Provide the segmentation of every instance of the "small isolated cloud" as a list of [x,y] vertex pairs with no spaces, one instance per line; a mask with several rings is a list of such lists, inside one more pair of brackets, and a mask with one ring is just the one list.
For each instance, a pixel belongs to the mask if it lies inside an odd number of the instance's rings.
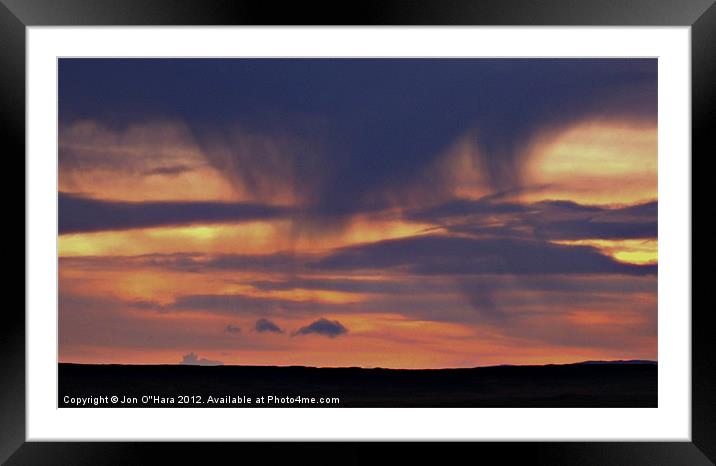
[[292,334],[295,335],[302,335],[315,334],[327,336],[331,338],[347,333],[348,329],[339,322],[322,318],[306,326],[301,328]]
[[185,365],[213,366],[223,365],[223,362],[214,360],[211,360],[203,358],[199,358],[195,352],[191,352],[191,353],[184,355],[180,364]]
[[266,332],[277,333],[283,333],[283,331],[278,325],[271,321],[262,317],[261,319],[257,320],[255,326],[255,331],[262,333]]
[[241,328],[230,324],[229,324],[224,328],[225,332],[233,334],[237,334],[241,332]]

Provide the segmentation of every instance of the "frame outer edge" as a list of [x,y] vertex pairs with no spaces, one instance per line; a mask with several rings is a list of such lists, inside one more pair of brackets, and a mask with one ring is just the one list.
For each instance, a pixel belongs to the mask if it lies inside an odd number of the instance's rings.
[[[702,161],[713,156],[716,151],[713,134],[713,124],[716,118],[716,2],[712,4],[692,25],[691,36],[692,82],[692,175],[693,173],[693,161],[697,153]],[[695,311],[692,304],[692,441],[712,462],[716,462],[716,362],[713,357],[716,352],[713,334],[713,318],[709,307]],[[693,215],[694,203],[692,199],[692,250],[693,248]],[[693,253],[692,255],[692,303],[693,301]],[[706,262],[705,256],[700,262]]]
[[[22,159],[22,191],[24,195],[25,165],[25,53],[26,44],[25,26],[5,5],[0,3],[0,126],[3,137],[3,151],[9,162],[14,159],[7,170],[15,170]],[[6,459],[25,442],[25,312],[16,304],[6,307],[0,332],[0,354],[2,358],[0,390],[0,463]],[[17,198],[17,185],[5,189],[12,192],[9,198]],[[23,251],[25,251],[25,214],[23,205]],[[24,284],[26,269],[23,265],[22,278]],[[18,237],[20,233],[13,233],[14,238]],[[18,273],[13,280],[20,280]],[[12,178],[20,178],[19,174],[15,174]],[[18,289],[12,294],[20,294]],[[25,297],[23,285],[23,304]]]
[[[45,0],[3,0],[0,5],[0,122],[13,153],[24,153],[25,101],[25,25],[98,24],[194,24],[182,13],[164,16],[163,20],[152,19],[170,3],[160,0],[147,16],[146,2],[133,13],[127,13],[127,5],[119,8],[106,4],[107,8],[88,8],[89,3],[81,0],[61,2],[68,7],[62,15]],[[691,0],[687,9],[679,2],[671,2],[677,20],[670,20],[661,2],[658,17],[638,15],[633,21],[594,21],[581,24],[683,24],[685,9],[693,20],[684,22],[692,25],[692,133],[694,152],[714,152],[714,143],[709,139],[710,122],[714,121],[713,105],[716,100],[716,11],[713,1]],[[0,386],[0,462],[3,462],[25,442],[25,334],[24,313],[8,313],[6,323],[1,331],[0,350],[5,357],[6,365],[3,372],[3,382]],[[692,414],[692,441],[710,459],[716,458],[716,446],[712,442],[716,435],[716,404],[713,397],[716,392],[716,367],[713,363],[713,340],[704,314],[693,313],[692,318],[693,349]],[[543,22],[542,15],[531,20],[519,14],[501,18],[505,24],[535,24]],[[467,19],[457,20],[437,14],[435,23],[445,24],[475,22],[475,14],[467,14]],[[403,23],[426,24],[424,15],[408,16]],[[252,24],[254,19],[261,19],[263,15],[259,14],[255,18],[250,15],[242,18],[242,24]],[[562,15],[558,15],[557,24],[577,24]],[[487,14],[485,24],[496,23],[494,15]],[[393,18],[401,16],[394,10],[386,16]],[[554,2],[549,2],[549,14],[554,13]],[[196,16],[206,19],[206,9],[198,8],[204,12]],[[221,1],[209,1],[213,5],[227,5]],[[398,3],[391,1],[389,5],[396,7]],[[402,24],[390,20],[387,24]],[[630,16],[619,14],[621,18]]]
[[713,0],[591,0],[587,1],[571,0],[363,0],[346,5],[326,0],[306,0],[299,2],[268,0],[77,0],[2,0],[24,24],[29,26],[52,25],[333,25],[516,25],[543,26],[566,25],[571,26],[588,25],[592,26],[669,25],[689,26],[708,8]]
[[77,466],[149,464],[156,458],[159,464],[193,465],[206,463],[207,458],[263,458],[270,451],[271,464],[295,463],[297,459],[307,459],[316,464],[331,464],[358,465],[369,464],[379,458],[395,457],[408,464],[418,459],[418,464],[441,464],[449,457],[480,458],[499,458],[499,464],[508,465],[539,464],[553,466],[571,466],[578,464],[589,466],[708,466],[712,464],[695,445],[685,442],[611,442],[605,443],[565,442],[549,443],[519,442],[507,444],[500,442],[444,442],[432,443],[418,442],[380,443],[348,442],[308,443],[286,442],[255,443],[173,442],[91,442],[79,443],[57,442],[29,443],[23,445],[8,462],[6,466],[15,466],[51,464],[59,466]]

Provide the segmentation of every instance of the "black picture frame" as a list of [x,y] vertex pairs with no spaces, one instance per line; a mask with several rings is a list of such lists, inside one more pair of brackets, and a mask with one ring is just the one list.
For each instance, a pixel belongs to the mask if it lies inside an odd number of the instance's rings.
[[[24,161],[25,145],[25,80],[26,26],[142,25],[459,25],[691,26],[692,106],[692,154],[705,158],[714,153],[713,126],[716,95],[716,7],[713,0],[441,0],[363,0],[356,2],[233,0],[0,0],[0,106],[5,157]],[[266,443],[26,442],[25,419],[25,317],[19,306],[6,306],[0,332],[0,352],[3,356],[0,381],[0,459],[10,465],[29,464],[95,465],[100,464],[146,464],[154,457],[165,463],[205,463],[222,458],[270,457],[271,463],[304,459],[314,462],[336,461],[347,464],[360,464],[382,457],[387,444],[359,443],[278,443],[269,447]],[[708,307],[692,308],[692,383],[691,442],[481,442],[441,444],[412,443],[399,451],[400,455],[445,462],[448,450],[452,458],[498,458],[501,465],[522,462],[556,465],[566,464],[609,465],[708,465],[716,461],[716,369]]]

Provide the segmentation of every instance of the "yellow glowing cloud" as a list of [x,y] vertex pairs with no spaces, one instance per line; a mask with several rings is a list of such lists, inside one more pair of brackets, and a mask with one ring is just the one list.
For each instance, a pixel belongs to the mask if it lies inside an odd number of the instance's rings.
[[548,185],[544,191],[525,193],[525,200],[534,201],[559,198],[590,204],[632,203],[654,199],[658,197],[657,174],[657,126],[622,122],[593,121],[574,126],[549,139],[537,143],[529,159],[526,175],[529,185]]
[[654,264],[658,263],[658,241],[650,239],[610,240],[596,239],[594,240],[585,240],[555,241],[556,243],[568,245],[581,245],[592,246],[598,249],[603,253],[612,257],[618,261],[635,264]]
[[412,236],[423,233],[431,225],[407,223],[399,220],[372,220],[365,218],[357,218],[344,228],[333,231],[324,231],[319,234],[308,233],[296,235],[291,221],[263,221],[229,225],[212,225],[177,227],[168,227],[63,235],[59,237],[59,256],[116,255],[135,255],[151,253],[169,253],[189,251],[207,253],[264,254],[287,250],[302,252],[318,251],[357,243]]

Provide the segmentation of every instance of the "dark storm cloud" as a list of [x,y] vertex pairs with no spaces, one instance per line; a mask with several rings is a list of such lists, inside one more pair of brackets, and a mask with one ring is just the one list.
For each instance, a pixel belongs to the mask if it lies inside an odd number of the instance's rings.
[[506,237],[530,237],[548,240],[606,239],[616,240],[621,239],[657,238],[658,222],[657,217],[658,205],[656,201],[625,207],[609,207],[579,204],[569,201],[546,201],[530,204],[523,204],[507,202],[491,202],[491,199],[477,201],[458,199],[440,205],[408,213],[407,218],[411,220],[432,222],[441,225],[454,232]]
[[61,59],[59,67],[59,93],[60,123],[67,124],[83,119],[92,119],[114,128],[152,119],[177,119],[187,124],[208,162],[234,181],[258,192],[280,185],[294,192],[296,197],[319,213],[360,209],[373,203],[400,202],[415,196],[435,197],[443,191],[447,182],[435,168],[439,156],[461,137],[472,133],[478,150],[473,156],[487,174],[495,190],[520,186],[521,160],[534,136],[592,117],[657,121],[657,59],[188,59]]
[[657,266],[620,263],[602,254],[595,248],[587,246],[570,246],[553,244],[548,242],[513,238],[472,238],[433,235],[390,240],[342,248],[325,258],[309,265],[317,270],[369,270],[396,269],[418,274],[432,275],[437,274],[459,275],[482,274],[538,275],[543,274],[618,274],[641,275],[656,274]]
[[585,220],[577,220],[573,221],[567,221],[555,222],[537,226],[535,229],[535,236],[557,240],[594,239],[625,239],[656,238],[657,234],[657,222],[596,222]]
[[451,218],[475,215],[507,214],[522,213],[525,211],[525,205],[512,203],[495,203],[484,200],[454,199],[439,205],[422,209],[407,213],[407,218],[414,221],[431,222],[437,223]]
[[336,320],[332,321],[321,317],[320,319],[306,326],[302,327],[293,333],[292,335],[305,335],[314,334],[321,335],[333,338],[348,332],[348,329]]
[[262,317],[261,319],[257,320],[255,324],[255,330],[260,333],[268,332],[271,333],[283,333],[283,331],[278,325],[271,321]]
[[189,202],[173,201],[151,202],[130,202],[98,200],[79,195],[60,192],[58,196],[59,222],[58,228],[60,234],[141,228],[176,225],[243,222],[278,218],[288,215],[289,211],[283,208],[251,203],[206,202],[196,201]]

